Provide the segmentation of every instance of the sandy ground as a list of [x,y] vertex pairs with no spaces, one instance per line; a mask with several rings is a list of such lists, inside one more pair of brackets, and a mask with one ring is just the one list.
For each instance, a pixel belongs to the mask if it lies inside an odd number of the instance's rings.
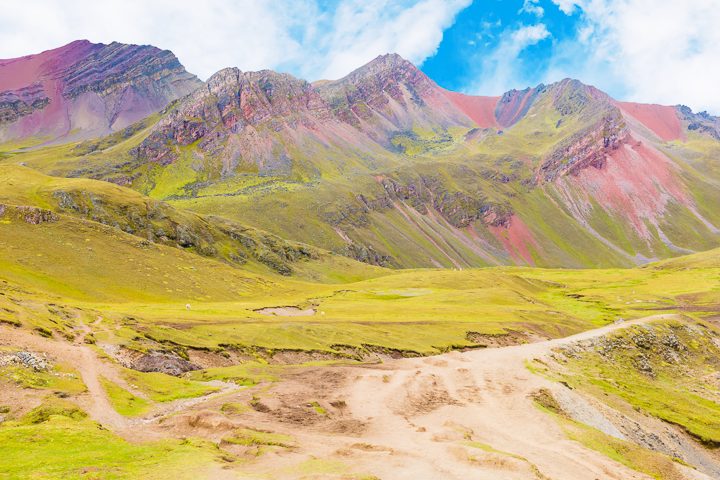
[[[342,463],[349,473],[387,479],[564,479],[573,480],[620,479],[624,480],[649,478],[567,438],[554,417],[535,407],[531,394],[544,387],[576,407],[592,424],[605,421],[581,396],[562,385],[531,373],[525,366],[528,361],[548,355],[556,347],[599,336],[630,325],[653,321],[661,315],[611,325],[562,339],[558,339],[516,346],[450,353],[433,357],[394,360],[371,366],[302,368],[278,382],[242,390],[227,384],[215,395],[168,404],[143,419],[128,419],[113,411],[99,382],[99,374],[119,382],[114,365],[100,358],[86,345],[49,341],[19,329],[1,328],[0,344],[19,346],[62,358],[77,367],[90,392],[81,401],[93,419],[132,441],[168,437],[199,436],[218,441],[241,426],[292,435],[295,447],[273,449],[241,467],[227,466],[222,478],[347,478],[354,476],[304,476],[292,466],[313,459]],[[220,407],[227,402],[253,403],[254,409],[238,415],[220,414]],[[698,479],[712,478],[678,465],[679,478]],[[319,415],[311,406],[316,402],[327,411]],[[216,466],[206,478],[219,478]]]

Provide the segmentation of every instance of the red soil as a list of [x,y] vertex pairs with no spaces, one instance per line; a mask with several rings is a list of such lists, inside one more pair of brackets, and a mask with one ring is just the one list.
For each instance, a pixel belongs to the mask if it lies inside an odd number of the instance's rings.
[[647,238],[651,235],[645,220],[655,224],[664,213],[668,202],[673,199],[687,205],[692,204],[675,171],[675,167],[669,159],[647,144],[632,139],[627,143],[613,152],[602,169],[588,168],[581,171],[575,176],[569,177],[585,191],[590,198],[594,198],[607,211],[626,218],[633,224],[640,237]]
[[509,227],[497,226],[488,226],[490,231],[500,242],[516,263],[524,263],[530,265],[535,265],[529,248],[538,249],[539,247],[530,230],[518,216],[514,215],[510,218]]
[[618,107],[625,113],[638,121],[664,141],[680,140],[684,138],[681,122],[674,107],[651,104],[644,104],[629,102],[617,102]]
[[507,93],[506,101],[500,105],[497,114],[497,121],[502,127],[507,128],[513,125],[523,118],[529,108],[537,92],[535,88],[524,91],[512,91]]
[[472,120],[481,128],[498,128],[499,126],[495,117],[495,110],[499,97],[476,96],[472,96],[450,91],[445,91],[445,96],[459,109]]

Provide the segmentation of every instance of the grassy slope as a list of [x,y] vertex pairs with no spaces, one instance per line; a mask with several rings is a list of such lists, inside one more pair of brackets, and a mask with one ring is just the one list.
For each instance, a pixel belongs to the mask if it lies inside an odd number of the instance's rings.
[[210,444],[190,441],[168,441],[153,443],[133,444],[119,438],[86,419],[71,419],[61,415],[55,415],[39,425],[32,423],[6,426],[0,429],[0,455],[3,470],[0,477],[9,479],[22,478],[74,479],[95,478],[111,479],[150,478],[158,480],[206,478],[214,463],[219,472],[220,466],[216,464],[220,455],[215,446]]
[[[445,270],[388,271],[382,276],[359,281],[346,273],[343,283],[318,284],[243,270],[175,248],[143,242],[136,237],[93,222],[62,216],[59,221],[34,226],[17,219],[0,221],[0,246],[5,254],[0,259],[2,287],[7,294],[0,297],[0,303],[11,312],[8,316],[29,326],[55,329],[69,334],[80,323],[92,323],[97,315],[103,316],[105,329],[97,333],[100,339],[130,344],[139,331],[152,338],[193,346],[215,347],[221,344],[253,345],[273,348],[330,349],[333,344],[372,344],[424,352],[467,344],[466,332],[498,333],[508,329],[530,329],[549,336],[559,336],[614,320],[618,316],[640,316],[652,309],[675,309],[677,303],[711,298],[717,288],[717,265],[709,261],[707,268],[677,269],[672,262],[634,270],[540,270],[524,268],[498,268],[459,271]],[[317,314],[310,317],[268,317],[254,311],[258,308],[289,305],[316,308]],[[118,330],[109,328],[113,323],[124,327]]]
[[[557,380],[561,380],[573,388],[590,394],[622,412],[636,410],[679,426],[707,446],[716,447],[720,442],[720,405],[717,388],[717,376],[720,371],[717,327],[685,317],[681,320],[664,321],[622,330],[594,342],[565,350],[561,349],[556,357],[560,363],[549,365],[537,365],[540,371]],[[628,446],[614,452],[602,447],[602,438],[599,432],[569,422],[566,427],[574,438],[607,453],[623,454],[632,453]]]
[[[64,176],[81,176],[129,182],[135,189],[183,209],[230,218],[284,237],[342,253],[347,245],[334,226],[358,244],[371,246],[378,252],[392,256],[391,264],[406,267],[466,267],[524,262],[510,256],[482,221],[473,222],[478,238],[443,221],[439,215],[421,215],[407,205],[362,214],[358,193],[372,200],[386,194],[375,178],[378,174],[406,183],[417,183],[420,176],[436,180],[448,194],[462,193],[510,206],[527,225],[537,244],[529,246],[535,266],[592,267],[630,266],[637,254],[651,259],[678,255],[659,238],[654,226],[649,244],[635,233],[631,224],[619,212],[607,211],[592,202],[585,221],[617,249],[601,241],[567,206],[554,188],[531,188],[526,185],[542,158],[557,144],[587,125],[588,119],[580,115],[561,116],[547,95],[532,107],[527,116],[500,135],[492,130],[473,140],[465,140],[466,130],[458,129],[440,133],[418,127],[410,132],[399,132],[395,137],[396,152],[365,145],[367,153],[347,144],[334,151],[312,143],[292,146],[294,166],[288,174],[272,176],[258,174],[257,168],[242,167],[234,177],[221,178],[215,161],[194,156],[194,146],[183,147],[180,160],[172,166],[138,165],[129,152],[143,140],[159,116],[153,116],[128,133],[120,132],[101,140],[16,152],[17,145],[0,146],[0,163],[11,164],[23,163],[47,173]],[[718,184],[720,176],[715,160],[720,148],[714,140],[691,133],[687,141],[656,144],[679,166],[677,174],[690,193],[699,213],[713,224],[720,224]],[[698,251],[718,246],[718,238],[686,208],[672,203],[659,226],[673,244]],[[569,190],[574,202],[584,204],[582,191]],[[510,179],[506,184],[497,179],[503,176]]]
[[348,259],[279,238],[260,231],[210,216],[205,217],[175,208],[144,196],[135,191],[109,183],[86,179],[70,179],[47,176],[27,168],[15,166],[0,166],[0,204],[34,206],[117,227],[138,237],[165,245],[182,246],[187,250],[203,256],[217,259],[262,274],[280,271],[316,281],[365,278],[379,274],[380,270]]

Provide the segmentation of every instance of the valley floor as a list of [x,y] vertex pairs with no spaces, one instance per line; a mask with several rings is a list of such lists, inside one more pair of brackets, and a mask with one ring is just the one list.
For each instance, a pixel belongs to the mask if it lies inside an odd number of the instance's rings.
[[[97,430],[92,421],[52,415],[42,423],[9,424],[0,428],[0,473],[1,478],[137,478],[140,471],[144,478],[171,478],[408,479],[630,479],[663,478],[710,479],[720,476],[720,455],[697,444],[681,429],[630,409],[619,409],[538,371],[533,365],[560,365],[556,352],[635,327],[685,321],[677,315],[659,315],[623,321],[561,339],[415,358],[406,358],[365,365],[308,365],[286,369],[276,381],[262,381],[249,387],[213,380],[214,392],[195,398],[174,400],[136,416],[121,415],[103,383],[108,379],[135,391],[139,388],[124,381],[121,368],[79,337],[73,342],[47,339],[18,328],[0,327],[0,347],[44,353],[76,370],[88,390],[75,398],[79,406],[113,438],[112,442],[134,444],[150,450],[165,442],[166,455],[149,460],[133,459],[118,467],[104,462],[103,445],[87,445],[98,450],[83,466],[68,458],[64,467],[51,456],[45,458],[43,443],[55,425],[67,431],[88,429],[91,436]],[[18,454],[8,442],[8,436],[21,435],[24,428],[35,442],[22,447],[24,455],[38,454],[34,464],[13,463]],[[639,430],[672,451],[672,457],[643,448],[627,433]],[[16,410],[33,395],[25,389],[9,388],[2,401]],[[137,471],[133,462],[148,462]],[[640,462],[636,450],[643,450]]]

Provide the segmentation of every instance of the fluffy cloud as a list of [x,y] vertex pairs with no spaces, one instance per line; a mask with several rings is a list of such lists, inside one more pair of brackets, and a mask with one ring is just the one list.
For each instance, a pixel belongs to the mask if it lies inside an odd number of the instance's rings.
[[720,76],[720,11],[717,0],[576,0],[552,0],[565,12],[581,11],[583,21],[577,40],[585,54],[579,67],[589,75],[586,79],[604,88],[615,85],[622,95],[631,100],[667,104],[685,103],[695,109],[706,109],[720,115],[720,98],[716,81]]
[[469,4],[472,0],[338,0],[329,2],[324,0],[209,0],[202,2],[191,0],[63,0],[27,0],[23,2],[5,2],[0,13],[0,57],[11,58],[59,46],[79,38],[106,43],[113,41],[150,44],[172,50],[189,70],[204,78],[225,66],[237,66],[245,70],[268,68],[281,69],[310,79],[339,77],[382,53],[396,52],[419,64],[435,52],[446,28],[452,24],[457,13]]
[[518,62],[518,57],[523,50],[551,36],[545,24],[540,23],[533,25],[520,27],[515,29],[505,30],[502,34],[496,47],[490,54],[477,59],[480,68],[474,74],[475,81],[464,89],[471,93],[483,95],[498,95],[512,88],[521,88],[526,85],[528,81]]
[[519,12],[522,13],[527,13],[535,16],[539,18],[544,17],[544,9],[539,4],[539,0],[524,0],[523,5]]
[[400,2],[388,0],[350,0],[341,3],[326,28],[321,29],[330,33],[322,35],[314,45],[323,60],[323,66],[312,69],[321,72],[322,78],[336,78],[369,61],[380,53],[394,52],[419,65],[428,57],[434,54],[443,37],[443,31],[453,23],[456,14],[462,9],[470,4],[472,0],[425,0],[413,2]]

